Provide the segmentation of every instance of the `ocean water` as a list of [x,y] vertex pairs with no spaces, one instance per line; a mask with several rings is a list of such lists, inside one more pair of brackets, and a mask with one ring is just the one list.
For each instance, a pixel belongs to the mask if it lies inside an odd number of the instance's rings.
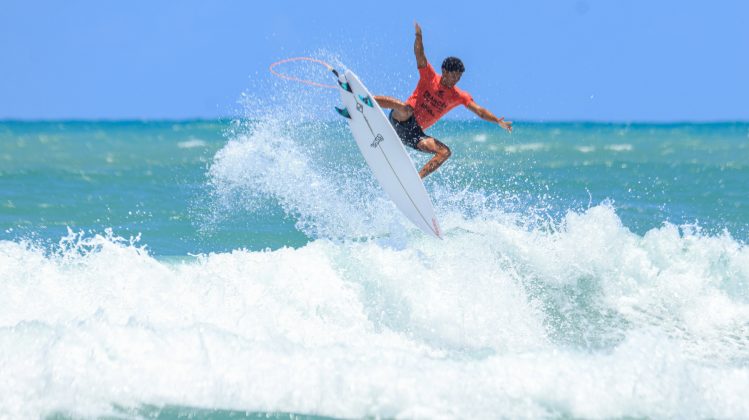
[[[749,409],[749,123],[672,124],[536,123],[518,121],[512,135],[481,121],[442,121],[429,131],[452,148],[453,158],[425,181],[445,233],[444,241],[428,238],[408,222],[384,196],[361,159],[343,121],[293,117],[270,111],[234,120],[0,122],[0,418],[182,418],[325,418],[396,417],[419,418],[571,417],[745,417]],[[428,157],[411,151],[420,166]]]

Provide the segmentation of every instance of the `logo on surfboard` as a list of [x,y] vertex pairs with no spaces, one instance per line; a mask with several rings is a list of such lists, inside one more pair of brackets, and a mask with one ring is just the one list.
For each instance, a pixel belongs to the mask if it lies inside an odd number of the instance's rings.
[[373,148],[377,148],[378,147],[380,143],[384,141],[384,137],[380,134],[378,133],[371,144],[369,145]]

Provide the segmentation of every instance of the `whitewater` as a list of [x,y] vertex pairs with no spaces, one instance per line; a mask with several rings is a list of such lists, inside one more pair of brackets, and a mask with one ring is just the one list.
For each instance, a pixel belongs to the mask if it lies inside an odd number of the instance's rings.
[[510,417],[565,416],[588,417],[646,416],[665,417],[739,417],[749,410],[744,396],[749,389],[749,306],[746,301],[749,276],[749,251],[729,237],[703,237],[668,225],[639,236],[624,229],[612,208],[599,205],[581,214],[569,213],[557,231],[532,231],[503,221],[460,221],[461,228],[448,227],[447,240],[438,242],[415,233],[396,247],[371,241],[348,243],[319,239],[302,247],[256,252],[244,250],[199,256],[183,261],[161,261],[123,238],[100,236],[83,238],[71,232],[55,255],[22,243],[4,242],[0,245],[2,289],[0,296],[0,356],[2,411],[4,417],[33,417],[59,412],[81,417],[137,413],[149,406],[174,406],[270,413],[285,412],[338,417],[491,417],[498,412]]
[[[445,240],[430,239],[409,224],[376,186],[342,121],[306,119],[271,105],[232,121],[144,122],[5,122],[0,125],[0,228],[0,418],[179,417],[379,418],[618,417],[738,418],[749,412],[749,254],[747,242],[747,123],[652,125],[518,122],[513,137],[477,121],[446,121],[433,131],[453,148],[454,157],[425,183],[436,204]],[[297,101],[300,109],[332,108],[334,100],[281,92],[280,102]],[[427,157],[412,151],[418,165]]]

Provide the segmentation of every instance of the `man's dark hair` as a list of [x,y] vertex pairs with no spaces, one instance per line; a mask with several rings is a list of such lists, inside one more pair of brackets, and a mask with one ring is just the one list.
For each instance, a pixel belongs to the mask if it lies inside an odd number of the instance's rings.
[[456,71],[462,73],[465,71],[464,65],[460,59],[456,57],[450,56],[445,59],[442,64],[442,70],[452,72]]

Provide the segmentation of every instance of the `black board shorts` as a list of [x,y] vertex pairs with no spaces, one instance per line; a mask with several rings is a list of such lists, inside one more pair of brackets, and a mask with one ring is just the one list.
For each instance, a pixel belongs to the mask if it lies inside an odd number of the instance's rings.
[[396,120],[393,116],[393,110],[391,110],[389,116],[389,120],[404,145],[406,145],[414,149],[419,150],[417,144],[422,140],[430,137],[423,132],[423,131],[416,121],[413,115],[407,120],[402,122]]

